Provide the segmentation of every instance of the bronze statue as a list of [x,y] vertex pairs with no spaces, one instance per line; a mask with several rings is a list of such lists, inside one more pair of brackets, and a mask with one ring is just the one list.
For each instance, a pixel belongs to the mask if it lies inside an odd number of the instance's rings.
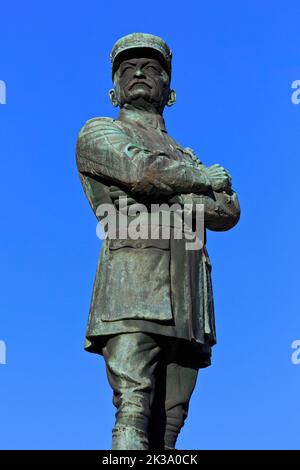
[[[134,449],[174,449],[178,435],[188,413],[189,401],[195,386],[199,368],[210,366],[211,350],[216,341],[210,261],[205,246],[197,250],[186,250],[184,238],[179,239],[171,235],[168,240],[161,237],[122,238],[117,236],[105,238],[102,246],[94,285],[86,337],[85,350],[104,355],[108,379],[113,391],[113,402],[117,410],[112,445],[113,450]],[[127,198],[128,207],[141,203],[147,207],[154,203],[177,203],[182,207],[186,204],[204,204],[204,217],[205,229],[220,231],[229,230],[239,221],[240,211],[237,195],[231,188],[231,176],[220,164],[207,167],[199,160],[190,148],[184,148],[168,135],[163,117],[164,107],[173,105],[176,98],[175,91],[170,87],[172,52],[161,38],[149,34],[135,33],[122,38],[114,45],[111,55],[114,89],[109,92],[112,105],[120,108],[118,119],[100,117],[89,120],[79,134],[77,145],[77,165],[82,185],[91,207],[101,221],[97,208],[102,204],[111,204],[120,216],[120,196]]]

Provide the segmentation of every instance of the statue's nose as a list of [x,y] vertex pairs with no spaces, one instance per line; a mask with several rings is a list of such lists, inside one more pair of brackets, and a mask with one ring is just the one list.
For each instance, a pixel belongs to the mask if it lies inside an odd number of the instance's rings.
[[138,78],[145,77],[145,75],[141,68],[137,68],[135,71],[135,72],[134,76]]

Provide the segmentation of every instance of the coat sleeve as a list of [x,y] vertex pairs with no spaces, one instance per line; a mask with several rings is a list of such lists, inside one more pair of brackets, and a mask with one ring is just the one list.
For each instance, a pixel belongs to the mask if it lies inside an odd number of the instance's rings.
[[229,192],[221,191],[223,192],[216,192],[211,190],[204,194],[199,195],[193,194],[176,196],[170,200],[173,202],[177,202],[181,204],[192,204],[193,208],[193,213],[195,214],[197,204],[204,204],[204,219],[205,227],[214,231],[225,231],[231,229],[238,223],[240,216],[240,207],[237,195],[237,193],[233,191]]
[[80,173],[91,177],[100,177],[113,183],[122,185],[133,193],[153,195],[167,195],[195,192],[199,193],[207,191],[210,187],[210,183],[204,169],[200,169],[192,162],[174,160],[168,155],[162,151],[152,151],[133,141],[114,120],[107,118],[96,118],[87,122],[78,136],[76,151],[77,166]]

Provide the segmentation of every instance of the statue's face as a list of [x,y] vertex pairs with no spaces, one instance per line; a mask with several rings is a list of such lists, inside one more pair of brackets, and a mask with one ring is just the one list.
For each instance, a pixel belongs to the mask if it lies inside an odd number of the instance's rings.
[[168,100],[170,91],[170,82],[168,74],[157,59],[153,58],[132,58],[123,61],[120,65],[115,75],[115,82],[116,94],[120,107],[132,106],[138,109],[162,111]]

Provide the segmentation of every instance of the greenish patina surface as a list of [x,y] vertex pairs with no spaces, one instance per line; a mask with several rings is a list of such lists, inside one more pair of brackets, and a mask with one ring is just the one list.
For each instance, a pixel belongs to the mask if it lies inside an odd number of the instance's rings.
[[[176,239],[172,236],[168,239],[106,239],[102,246],[94,285],[85,344],[86,350],[104,355],[110,383],[114,391],[114,402],[117,408],[117,420],[113,435],[113,449],[137,449],[174,447],[177,436],[187,414],[188,403],[195,384],[198,369],[210,364],[211,348],[216,342],[216,338],[210,261],[205,246],[201,250],[189,251],[185,249],[185,239]],[[164,41],[154,36],[135,33],[119,40],[111,53],[114,87],[110,92],[112,104],[121,108],[118,119],[100,117],[89,120],[79,134],[77,145],[77,165],[83,187],[95,215],[99,204],[108,203],[116,207],[119,195],[128,197],[129,204],[143,203],[148,206],[154,202],[205,204],[205,229],[223,231],[232,228],[239,221],[240,209],[236,193],[232,190],[230,173],[218,164],[207,168],[189,148],[182,147],[167,132],[162,114],[164,107],[173,105],[176,99],[175,91],[170,88],[171,64],[172,53]],[[157,402],[164,410],[165,421],[155,421],[157,416],[162,414]],[[158,379],[166,385],[163,390],[155,386]],[[142,364],[142,372],[135,374]],[[171,412],[166,403],[172,403]],[[161,441],[152,438],[161,435]]]

